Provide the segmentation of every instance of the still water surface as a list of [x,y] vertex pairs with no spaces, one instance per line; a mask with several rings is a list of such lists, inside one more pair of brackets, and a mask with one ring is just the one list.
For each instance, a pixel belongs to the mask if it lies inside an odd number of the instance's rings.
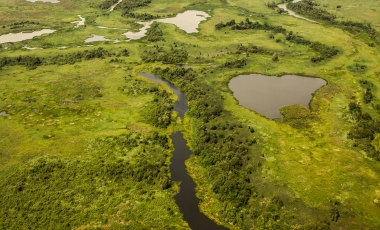
[[153,22],[167,23],[176,25],[179,29],[183,30],[187,33],[194,33],[198,32],[198,28],[200,23],[201,22],[208,19],[207,18],[211,16],[203,11],[189,10],[182,13],[177,14],[175,17],[170,18],[160,19],[144,22],[136,22],[139,24],[143,25],[143,26],[140,30],[136,32],[130,31],[123,34],[125,36],[129,39],[132,40],[137,40],[145,36],[147,31],[150,27]]
[[10,43],[23,41],[26,40],[32,39],[35,37],[40,36],[46,34],[50,34],[54,32],[55,32],[55,30],[47,29],[43,29],[43,30],[31,32],[27,32],[13,33],[5,34],[0,36],[0,44],[10,42]]
[[261,74],[251,74],[249,75],[241,75],[232,79],[229,83],[229,87],[233,92],[234,96],[238,100],[240,105],[253,110],[271,119],[277,118],[281,118],[280,108],[287,105],[298,104],[308,107],[310,101],[314,92],[318,89],[326,84],[325,80],[318,78],[305,77],[294,75],[285,75],[281,77],[260,75]]

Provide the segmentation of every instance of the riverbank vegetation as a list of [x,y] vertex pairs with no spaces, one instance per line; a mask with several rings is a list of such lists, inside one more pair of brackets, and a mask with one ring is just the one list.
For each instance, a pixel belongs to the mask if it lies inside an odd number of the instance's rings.
[[[169,168],[172,146],[169,136],[175,130],[182,130],[194,154],[187,162],[188,172],[197,184],[197,196],[201,199],[200,208],[210,219],[231,229],[379,229],[379,139],[379,61],[377,48],[368,46],[372,41],[366,28],[376,29],[379,8],[364,0],[363,7],[352,7],[355,3],[344,4],[339,1],[316,0],[313,9],[323,9],[323,15],[336,15],[335,24],[325,20],[318,24],[275,12],[262,0],[190,1],[155,0],[149,1],[123,1],[111,13],[108,8],[117,1],[93,0],[85,1],[61,0],[59,4],[6,0],[0,2],[0,34],[51,28],[55,33],[16,43],[3,43],[0,50],[0,195],[5,198],[0,201],[0,228],[22,228],[189,229],[173,198],[180,186],[170,181]],[[315,92],[309,108],[298,105],[290,105],[282,108],[283,119],[269,120],[254,111],[241,107],[228,87],[228,82],[235,76],[250,73],[277,76],[288,74],[323,78],[329,83]],[[171,24],[153,23],[145,38],[124,43],[126,29],[137,31],[142,26],[135,22],[160,17],[171,17],[186,10],[201,10],[212,16],[200,24],[198,33],[188,33]],[[137,76],[137,72],[150,72],[166,79],[179,87],[187,95],[189,110],[183,119],[175,119],[172,109],[176,96],[162,84],[154,84]],[[369,18],[370,26],[361,20],[365,28],[341,24],[344,18],[352,22],[356,18]],[[82,43],[94,34],[122,42],[105,41]],[[71,22],[78,20],[79,14],[86,18],[85,25],[76,29]],[[353,27],[356,32],[341,29],[345,26]],[[367,12],[359,17],[357,9]],[[24,46],[44,49],[27,50]]]

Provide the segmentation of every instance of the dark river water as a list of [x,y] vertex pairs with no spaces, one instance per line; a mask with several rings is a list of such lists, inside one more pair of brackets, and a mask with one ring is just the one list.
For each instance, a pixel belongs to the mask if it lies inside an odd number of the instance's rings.
[[285,75],[281,77],[268,76],[257,74],[252,74],[248,75],[241,75],[234,78],[229,82],[229,87],[233,92],[233,94],[238,101],[240,105],[253,110],[266,117],[272,119],[277,118],[281,118],[280,108],[287,105],[298,104],[308,107],[310,101],[314,92],[318,89],[326,84],[325,80],[319,78],[315,78],[292,75]]
[[[187,145],[187,143],[181,132],[176,132],[171,135],[172,142],[174,146],[173,156],[171,159],[170,169],[172,180],[181,182],[180,188],[180,192],[174,196],[175,201],[183,215],[183,219],[188,223],[191,229],[196,230],[211,230],[228,229],[218,225],[203,214],[199,209],[199,200],[195,194],[195,190],[196,184],[188,174],[185,163],[192,153]],[[175,103],[174,110],[178,112],[179,117],[183,118],[185,113],[188,109],[187,104],[187,98],[185,94],[180,91],[177,87],[166,80],[149,73],[138,73],[139,76],[142,76],[154,82],[166,84],[179,98]]]

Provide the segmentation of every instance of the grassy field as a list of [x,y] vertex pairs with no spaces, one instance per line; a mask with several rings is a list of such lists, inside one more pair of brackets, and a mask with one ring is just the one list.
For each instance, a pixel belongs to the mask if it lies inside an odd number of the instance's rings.
[[335,1],[317,0],[316,2],[320,4],[323,7],[327,9],[340,17],[340,18],[345,19],[358,20],[362,21],[366,23],[370,23],[375,26],[379,31],[380,27],[380,20],[378,16],[380,9],[380,3],[376,1],[366,0],[358,2],[345,0],[343,1]]
[[[227,122],[253,128],[254,134],[243,133],[245,139],[254,138],[258,143],[250,145],[247,158],[242,167],[251,171],[248,183],[255,188],[255,192],[243,207],[235,207],[227,200],[223,200],[213,188],[217,181],[213,175],[220,169],[205,166],[201,157],[194,155],[187,163],[191,175],[197,183],[197,192],[202,201],[199,207],[212,219],[233,229],[278,229],[278,223],[285,229],[308,229],[310,223],[327,223],[330,229],[379,229],[380,163],[369,156],[367,150],[347,136],[358,127],[358,123],[350,112],[350,103],[356,103],[376,121],[380,121],[379,104],[380,93],[379,88],[380,61],[378,48],[369,46],[349,33],[333,26],[313,23],[283,14],[279,14],[258,0],[192,1],[153,0],[149,5],[134,9],[133,13],[146,13],[161,17],[171,16],[189,9],[201,10],[209,13],[212,17],[200,24],[199,33],[188,34],[171,24],[158,24],[164,39],[153,43],[144,38],[138,41],[116,43],[110,42],[91,43],[96,48],[82,47],[85,39],[96,33],[110,39],[123,39],[122,30],[100,29],[95,26],[128,29],[137,29],[139,19],[123,16],[118,8],[113,13],[97,8],[102,0],[63,0],[58,4],[5,0],[0,3],[0,34],[49,28],[58,30],[52,34],[21,42],[4,44],[0,52],[0,58],[26,56],[49,58],[101,47],[115,53],[127,48],[130,56],[97,58],[64,65],[41,65],[31,69],[20,65],[6,65],[0,68],[0,111],[8,114],[0,117],[0,193],[3,197],[0,210],[1,228],[34,227],[129,229],[188,229],[172,197],[178,190],[178,184],[168,185],[171,145],[168,137],[173,129],[183,129],[192,149],[196,151],[200,125],[209,126],[189,112],[183,122],[173,120],[168,127],[157,127],[148,118],[147,107],[159,104],[156,93],[168,89],[160,86],[156,89],[154,85],[136,76],[140,70],[153,72],[156,67],[175,69],[175,65],[164,65],[160,63],[143,63],[141,56],[144,51],[158,47],[187,50],[188,57],[184,64],[196,64],[194,84],[206,85],[210,91],[222,96],[223,112],[215,120],[216,124]],[[295,74],[323,78],[329,83],[316,92],[310,104],[310,110],[295,106],[283,107],[284,118],[273,121],[239,105],[228,87],[229,79],[248,72],[269,75]],[[215,25],[233,20],[238,23],[247,19],[281,27],[313,42],[319,42],[340,51],[337,55],[317,63],[309,61],[318,53],[308,46],[291,42],[284,34],[266,30],[232,30],[228,27],[216,31]],[[369,22],[378,29],[380,17],[375,13],[380,9],[376,1],[353,2],[317,0],[321,6],[339,17]],[[239,45],[256,46],[265,51],[261,53],[238,52]],[[239,68],[223,67],[227,61],[245,59],[247,63]],[[366,89],[361,81],[371,82],[372,99],[368,104],[365,100]],[[86,18],[86,26],[75,29],[71,22],[78,20],[78,13]],[[370,145],[378,151],[380,147],[380,134],[376,133]],[[282,200],[283,206],[273,208],[274,198]],[[43,50],[22,50],[25,45],[29,47],[43,47]],[[33,21],[14,28],[14,22]],[[279,62],[272,61],[274,54],[278,54]],[[55,47],[70,47],[61,51]],[[189,104],[190,110],[197,104]]]

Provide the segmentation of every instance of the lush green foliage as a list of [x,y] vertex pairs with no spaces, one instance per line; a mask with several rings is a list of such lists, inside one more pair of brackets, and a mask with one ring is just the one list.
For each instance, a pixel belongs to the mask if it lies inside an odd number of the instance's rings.
[[273,55],[276,54],[272,51],[271,50],[256,46],[252,44],[245,46],[241,44],[239,44],[237,48],[237,49],[236,53],[239,54],[243,53],[254,54],[264,54]]
[[25,27],[29,25],[40,25],[40,23],[38,22],[31,21],[27,20],[27,21],[14,22],[14,23],[8,25],[4,25],[1,27],[5,28],[8,27],[13,30],[14,29],[24,28]]
[[222,98],[218,95],[209,87],[204,84],[200,84],[195,81],[197,77],[195,72],[190,68],[186,69],[187,68],[155,68],[154,73],[165,78],[169,81],[179,86],[185,93],[188,99],[189,110],[189,114],[195,118],[207,121],[211,120],[220,115],[223,109],[222,104]]
[[145,106],[143,114],[146,116],[146,120],[151,124],[157,127],[159,127],[166,128],[171,122],[172,117],[171,115],[173,107],[173,101],[170,97],[168,93],[165,91],[158,91],[156,92],[155,93],[154,100]]
[[116,4],[119,0],[106,0],[102,2],[99,6],[99,8],[104,9],[109,9],[112,5]]
[[[69,158],[47,157],[37,158],[11,172],[6,179],[2,180],[0,193],[3,198],[0,202],[0,227],[6,229],[16,228],[53,229],[75,228],[84,225],[95,226],[120,225],[120,222],[135,222],[131,225],[141,229],[142,225],[131,215],[124,214],[130,208],[135,212],[142,212],[146,210],[139,208],[133,209],[133,203],[140,199],[145,205],[156,202],[161,199],[158,191],[167,189],[171,186],[167,161],[168,140],[166,136],[160,136],[157,132],[149,135],[132,132],[128,132],[117,136],[107,136],[94,139],[88,146],[81,158],[67,159]],[[153,207],[162,214],[161,215],[169,217],[164,225],[159,222],[147,222],[151,228],[170,228],[173,212],[170,206],[166,206]],[[122,203],[127,201],[127,207],[122,207]],[[164,192],[165,196],[171,193]],[[115,215],[118,210],[119,214]]]
[[159,28],[159,24],[156,22],[154,22],[149,29],[146,35],[146,39],[151,42],[164,41],[163,34],[162,30]]
[[175,47],[171,47],[170,49],[156,45],[152,48],[150,48],[143,51],[141,55],[141,59],[145,62],[155,62],[172,63],[172,64],[185,62],[188,58],[188,52],[184,49]]
[[153,100],[146,104],[142,112],[145,118],[144,120],[150,124],[156,127],[165,128],[171,123],[173,106],[174,102],[170,96],[168,92],[156,86],[147,85],[129,75],[130,76],[125,77],[126,84],[118,89],[127,94],[136,96],[139,95],[154,94]]
[[365,104],[371,103],[375,96],[374,95],[372,92],[375,87],[373,83],[369,81],[365,80],[361,80],[360,83],[363,88],[364,88],[364,92],[363,99]]
[[158,17],[156,17],[150,14],[146,13],[138,14],[140,13],[134,13],[133,10],[135,10],[137,8],[147,6],[150,2],[151,4],[151,0],[123,0],[116,8],[116,9],[120,9],[122,11],[122,15],[128,17],[130,17],[142,20],[151,20]]
[[113,53],[106,50],[101,47],[90,50],[86,50],[78,52],[61,55],[58,55],[46,58],[42,58],[34,56],[5,57],[0,58],[0,68],[9,65],[22,65],[32,69],[38,67],[36,66],[44,65],[59,64],[57,65],[72,64],[85,60],[89,60],[97,58],[113,57],[127,56],[129,55],[129,51],[125,49],[117,53]]
[[352,101],[349,105],[349,112],[355,121],[354,125],[348,134],[348,138],[353,139],[354,141],[354,147],[358,147],[366,151],[368,155],[378,161],[380,161],[380,151],[376,150],[371,143],[375,139],[375,134],[380,132],[380,122],[373,120],[371,116],[367,113],[363,113],[361,107],[357,104]]
[[222,66],[222,67],[231,68],[240,68],[246,65],[247,61],[247,59],[245,58],[238,58],[238,59],[225,62]]

